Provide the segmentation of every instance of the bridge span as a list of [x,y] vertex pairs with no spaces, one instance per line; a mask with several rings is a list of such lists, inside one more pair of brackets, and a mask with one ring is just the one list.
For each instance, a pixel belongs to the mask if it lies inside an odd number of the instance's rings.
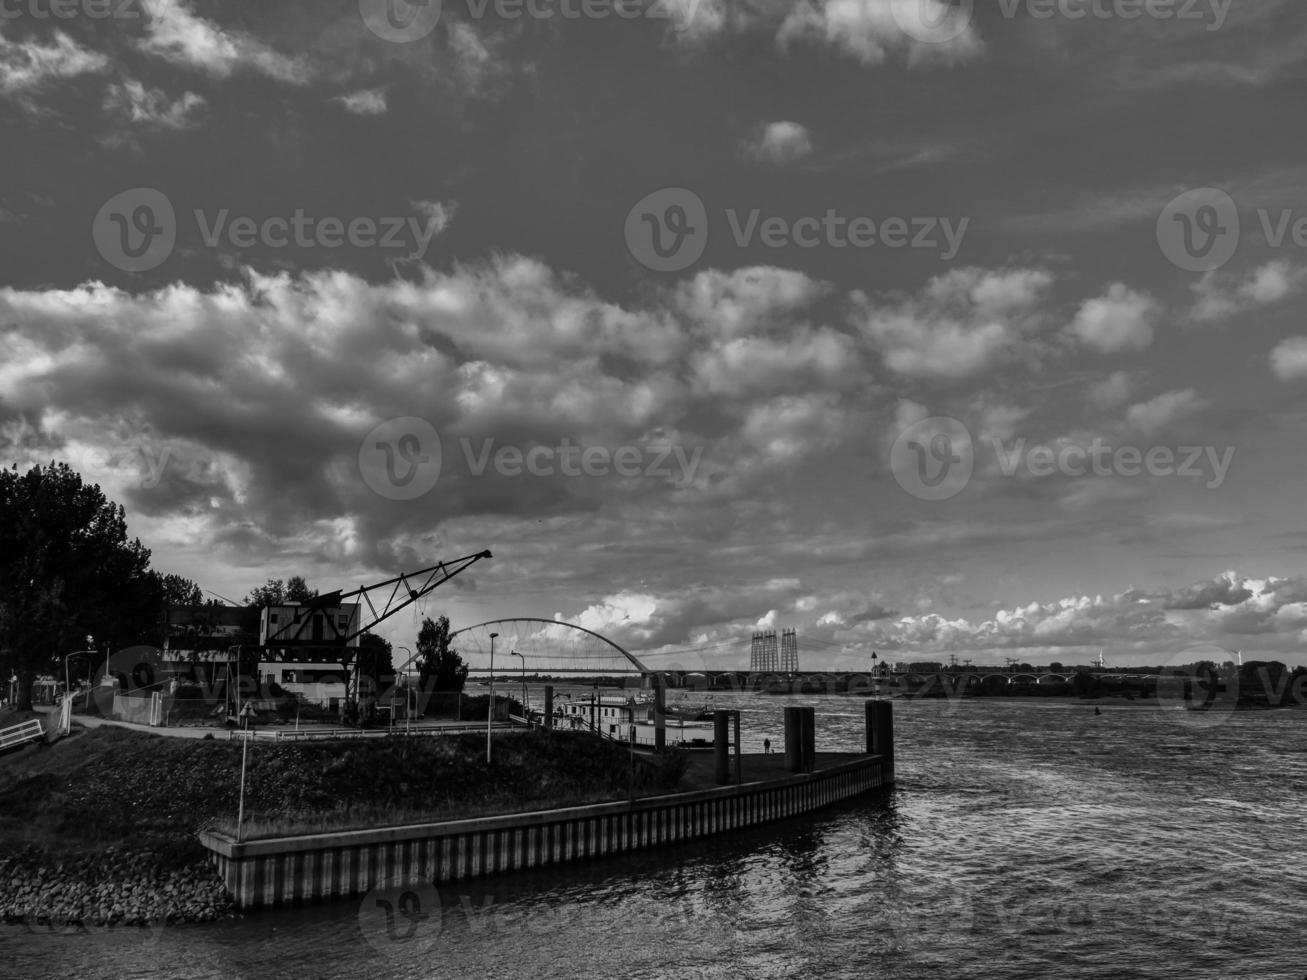
[[[830,671],[808,671],[795,674],[736,671],[663,671],[656,674],[667,687],[700,690],[730,690],[772,693],[837,693],[842,694],[901,693],[919,697],[968,695],[977,696],[1030,693],[1063,693],[1075,685],[1076,672],[1018,672],[959,669],[934,672]],[[1101,689],[1143,693],[1156,688],[1157,675],[1092,672],[1081,675],[1094,680]]]

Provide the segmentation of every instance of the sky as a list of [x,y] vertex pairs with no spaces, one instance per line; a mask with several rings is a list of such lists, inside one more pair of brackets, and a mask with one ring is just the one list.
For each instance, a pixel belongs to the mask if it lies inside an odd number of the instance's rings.
[[395,643],[411,643],[421,615],[447,614],[456,628],[519,615],[558,619],[599,631],[656,666],[745,668],[755,630],[795,628],[804,669],[865,667],[872,651],[893,660],[1155,663],[1244,655],[1307,663],[1307,529],[1299,518],[1307,459],[1307,167],[1301,122],[1307,13],[1293,0],[799,0],[286,0],[0,0],[0,463],[68,462],[120,504],[156,566],[236,601],[267,579],[302,575],[321,590],[348,589],[488,548],[494,555],[378,629]]

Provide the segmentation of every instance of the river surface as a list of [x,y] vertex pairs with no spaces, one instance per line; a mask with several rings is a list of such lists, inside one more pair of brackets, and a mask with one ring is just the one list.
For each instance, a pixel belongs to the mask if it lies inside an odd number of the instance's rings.
[[[1041,701],[896,701],[897,786],[893,791],[773,826],[643,854],[453,886],[420,896],[426,918],[400,918],[388,933],[375,898],[251,916],[218,925],[32,936],[19,927],[0,927],[0,976],[29,980],[77,978],[544,978],[989,978],[1198,980],[1202,978],[1302,979],[1307,973],[1307,860],[1307,714],[1297,711],[1240,713],[1202,723],[1180,711],[1138,706],[1104,707],[1101,717],[1081,702]],[[816,704],[818,750],[861,749],[863,737],[860,698],[717,694],[714,706],[741,708],[746,750],[781,738],[781,709],[788,704]],[[680,695],[697,706],[705,697]]]

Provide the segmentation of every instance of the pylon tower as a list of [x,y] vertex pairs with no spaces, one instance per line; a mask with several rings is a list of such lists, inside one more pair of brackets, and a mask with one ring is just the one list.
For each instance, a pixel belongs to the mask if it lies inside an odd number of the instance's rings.
[[797,674],[799,670],[797,635],[794,629],[783,630],[781,638],[780,659],[779,670],[784,673]]
[[778,669],[777,636],[774,631],[753,634],[752,641],[750,671],[756,673],[775,673]]

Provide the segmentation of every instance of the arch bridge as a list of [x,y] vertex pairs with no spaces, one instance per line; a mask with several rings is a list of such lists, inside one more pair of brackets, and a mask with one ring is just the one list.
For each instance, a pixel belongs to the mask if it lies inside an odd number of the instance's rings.
[[536,617],[515,617],[485,621],[450,633],[450,645],[468,666],[469,676],[489,677],[492,667],[496,676],[520,673],[528,675],[607,677],[636,681],[652,673],[644,663],[616,642],[594,631],[578,625]]

